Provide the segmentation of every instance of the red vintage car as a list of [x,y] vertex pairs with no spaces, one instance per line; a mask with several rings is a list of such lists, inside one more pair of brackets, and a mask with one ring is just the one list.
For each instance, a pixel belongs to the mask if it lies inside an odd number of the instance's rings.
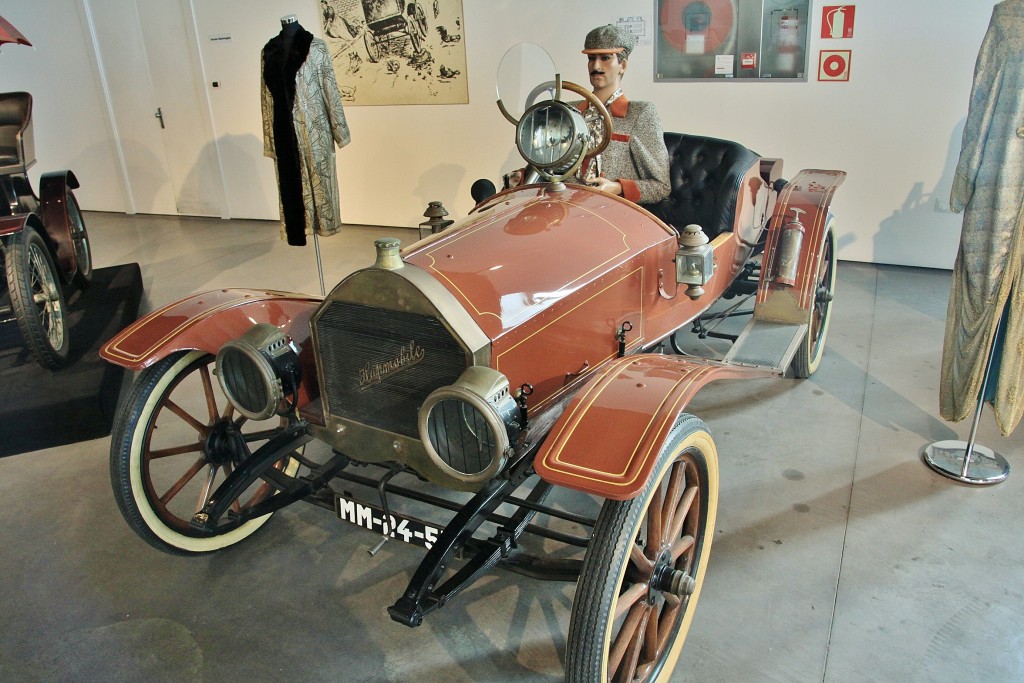
[[[135,532],[158,549],[183,555],[209,553],[247,538],[276,510],[301,499],[332,510],[342,519],[427,548],[420,566],[388,612],[394,620],[414,627],[494,565],[537,578],[577,582],[567,644],[566,673],[570,681],[665,680],[675,666],[700,593],[713,536],[718,494],[718,457],[710,430],[686,406],[696,393],[713,380],[813,374],[823,353],[834,287],[835,247],[830,202],[845,173],[806,169],[783,181],[780,160],[761,157],[733,141],[667,133],[674,189],[669,200],[647,208],[569,181],[583,158],[599,152],[611,126],[606,111],[597,136],[560,96],[594,99],[587,90],[550,75],[502,108],[517,127],[516,141],[536,182],[498,192],[449,227],[401,250],[398,239],[377,240],[377,262],[344,278],[325,298],[255,289],[203,292],[162,308],[123,331],[103,349],[103,357],[141,373],[117,417],[111,451],[112,482],[120,509]],[[739,295],[754,299],[752,319],[723,360],[671,353],[676,333],[705,327],[707,312],[718,299]],[[558,486],[604,499],[596,520],[545,501]],[[584,549],[582,559],[529,554],[520,542],[525,533]],[[404,509],[409,499],[449,513],[447,522],[413,517]],[[329,446],[330,457],[311,458],[303,446],[314,439]],[[525,53],[512,55],[519,66],[529,62]],[[354,483],[369,495],[355,498]]]

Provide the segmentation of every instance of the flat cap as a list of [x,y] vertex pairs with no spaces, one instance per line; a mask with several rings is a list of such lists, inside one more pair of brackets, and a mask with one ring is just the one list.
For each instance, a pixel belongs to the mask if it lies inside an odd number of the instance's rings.
[[635,38],[630,32],[622,30],[611,23],[594,29],[587,34],[582,52],[586,54],[604,54],[621,53],[623,58],[628,58],[635,45]]

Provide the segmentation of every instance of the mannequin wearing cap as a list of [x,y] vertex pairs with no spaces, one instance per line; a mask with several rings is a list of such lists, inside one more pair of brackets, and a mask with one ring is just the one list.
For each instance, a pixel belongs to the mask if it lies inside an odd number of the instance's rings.
[[[635,38],[629,33],[609,24],[594,29],[587,34],[583,51],[588,57],[588,70],[594,94],[606,105],[612,117],[612,137],[608,146],[600,156],[600,161],[592,160],[581,170],[579,176],[581,180],[604,191],[640,203],[653,203],[666,198],[670,192],[669,158],[664,142],[662,127],[656,108],[650,102],[630,101],[623,95],[620,86],[622,78],[627,69],[629,56],[635,44]],[[576,104],[585,115],[589,107],[585,101]]]

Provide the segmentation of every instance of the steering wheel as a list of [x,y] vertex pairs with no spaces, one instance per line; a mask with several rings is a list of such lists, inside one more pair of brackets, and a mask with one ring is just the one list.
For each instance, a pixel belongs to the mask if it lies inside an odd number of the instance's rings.
[[577,84],[567,81],[562,81],[562,88],[568,90],[581,96],[587,101],[590,106],[595,108],[602,120],[602,133],[596,146],[588,151],[583,158],[591,158],[602,152],[607,146],[611,138],[612,130],[612,122],[610,114],[604,104],[590,91]]

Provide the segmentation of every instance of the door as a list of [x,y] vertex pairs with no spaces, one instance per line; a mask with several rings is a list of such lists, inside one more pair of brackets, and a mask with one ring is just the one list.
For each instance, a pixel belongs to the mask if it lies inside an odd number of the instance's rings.
[[129,212],[226,217],[226,201],[208,103],[205,94],[189,0],[84,0],[93,29],[130,200]]

